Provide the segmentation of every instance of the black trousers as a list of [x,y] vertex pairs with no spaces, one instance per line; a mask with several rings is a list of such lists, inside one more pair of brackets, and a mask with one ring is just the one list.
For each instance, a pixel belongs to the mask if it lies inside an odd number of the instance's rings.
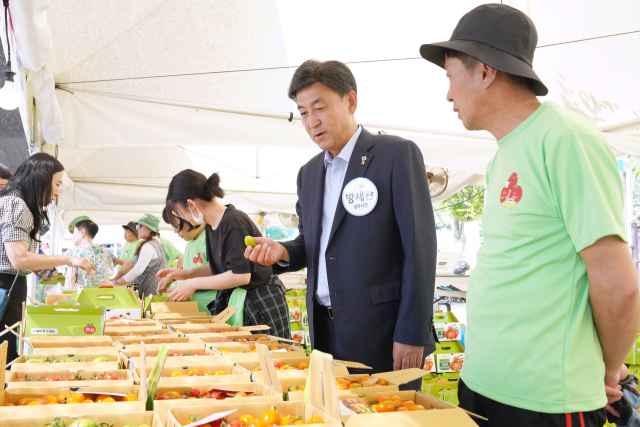
[[[314,333],[315,349],[331,354],[336,359],[341,360],[352,361],[345,356],[339,342],[336,332],[334,321],[331,317],[326,307],[318,304],[314,302]],[[422,378],[400,386],[399,387],[400,390],[411,390],[420,391],[422,384]],[[349,368],[349,372],[355,374],[367,374],[376,373],[371,371]]]
[[471,390],[460,379],[458,391],[459,407],[478,415],[488,418],[489,422],[472,418],[481,427],[580,427],[602,427],[606,420],[606,413],[604,408],[595,411],[565,414],[552,414],[536,412],[514,407],[500,403],[485,397]]
[[[10,326],[17,322],[22,320],[22,304],[26,301],[27,291],[26,276],[19,276],[15,284],[11,293],[8,305],[3,316],[0,320],[0,330],[5,331],[5,325]],[[8,341],[7,359],[7,363],[17,358],[18,354],[16,346],[16,342],[17,338],[10,332],[0,337],[1,342]],[[7,290],[10,289],[15,278],[15,274],[8,274],[0,273],[0,287]]]

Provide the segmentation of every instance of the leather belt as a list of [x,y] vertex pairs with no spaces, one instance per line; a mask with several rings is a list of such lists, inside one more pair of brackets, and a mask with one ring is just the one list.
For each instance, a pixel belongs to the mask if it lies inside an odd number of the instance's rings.
[[330,307],[326,307],[328,313],[330,318],[333,320],[334,318],[332,312],[332,308]]

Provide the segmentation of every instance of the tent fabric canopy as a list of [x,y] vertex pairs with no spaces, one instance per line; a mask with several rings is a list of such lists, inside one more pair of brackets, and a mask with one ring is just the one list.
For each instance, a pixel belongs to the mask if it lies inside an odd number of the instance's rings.
[[[468,0],[440,3],[403,0],[385,4],[328,0],[321,5],[294,1],[188,0],[178,4],[164,0],[100,0],[88,4],[82,0],[34,0],[29,7],[13,2],[10,8],[23,8],[20,23],[31,27],[16,35],[22,63],[50,67],[59,90],[43,100],[59,103],[62,114],[60,157],[75,187],[60,198],[59,208],[73,212],[92,210],[111,218],[114,212],[136,212],[140,209],[159,214],[171,175],[189,166],[206,174],[219,171],[230,200],[250,212],[294,212],[296,170],[318,152],[297,119],[296,106],[285,94],[294,69],[307,58],[337,59],[348,63],[358,83],[358,108],[355,118],[373,132],[382,131],[412,139],[421,148],[426,164],[442,166],[450,172],[450,183],[444,196],[480,179],[497,146],[489,133],[465,131],[446,99],[448,84],[443,71],[418,56],[419,44],[447,40],[461,15],[483,2]],[[530,15],[540,35],[533,67],[551,91],[545,98],[589,118],[604,134],[616,154],[640,155],[640,85],[633,84],[640,61],[640,6],[632,0],[605,3],[600,1],[511,0],[506,2]],[[350,17],[339,30],[334,31],[339,16]],[[572,16],[572,25],[567,25],[566,16]],[[48,26],[42,24],[45,11]]]

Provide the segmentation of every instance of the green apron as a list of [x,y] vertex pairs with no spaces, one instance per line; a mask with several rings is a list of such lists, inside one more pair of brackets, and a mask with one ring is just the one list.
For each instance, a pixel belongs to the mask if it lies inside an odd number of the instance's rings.
[[[239,288],[235,288],[229,300],[229,305],[238,308],[236,312],[226,323],[232,326],[237,326],[239,327],[244,326],[244,305],[247,292],[245,289]],[[211,314],[207,307],[211,302],[215,300],[218,290],[211,290],[204,292],[196,292],[187,300],[192,301],[196,301],[198,304],[199,311],[206,312],[209,316]]]

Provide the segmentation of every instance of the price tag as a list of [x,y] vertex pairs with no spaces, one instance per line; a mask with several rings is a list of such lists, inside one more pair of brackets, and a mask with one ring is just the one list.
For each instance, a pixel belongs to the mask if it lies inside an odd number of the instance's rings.
[[342,198],[343,205],[348,213],[355,216],[364,216],[370,213],[376,206],[378,199],[378,191],[374,183],[370,179],[359,177],[361,178],[355,178],[346,185],[343,191]]

